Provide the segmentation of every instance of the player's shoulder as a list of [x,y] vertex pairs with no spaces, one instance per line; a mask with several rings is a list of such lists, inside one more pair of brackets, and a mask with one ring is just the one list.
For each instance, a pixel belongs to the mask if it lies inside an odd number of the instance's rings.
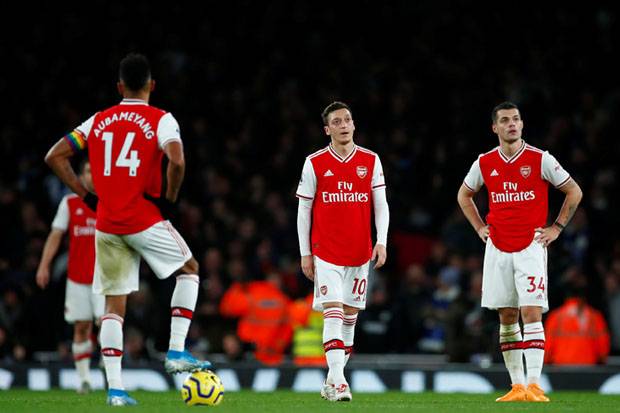
[[356,146],[357,151],[361,154],[366,155],[373,157],[378,157],[378,154],[375,152],[364,147],[357,145]]
[[328,153],[329,147],[325,147],[312,153],[306,157],[307,160],[311,160],[320,156]]
[[169,113],[169,112],[165,110],[158,107],[153,106],[149,105],[148,107],[150,111],[154,112],[162,116],[163,116]]
[[80,199],[80,198],[77,194],[73,193],[69,193],[65,195],[64,195],[61,202],[64,201],[69,202],[67,201],[72,201],[76,199]]
[[477,159],[479,160],[487,157],[497,155],[500,148],[501,147],[497,146],[492,149],[484,153],[479,154]]
[[525,146],[525,151],[532,152],[540,154],[547,152],[548,151],[545,151],[532,145],[526,143]]

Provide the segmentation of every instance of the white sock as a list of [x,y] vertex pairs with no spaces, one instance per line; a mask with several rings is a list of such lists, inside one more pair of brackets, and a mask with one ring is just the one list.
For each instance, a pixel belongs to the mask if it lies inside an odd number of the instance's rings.
[[103,316],[100,331],[101,354],[102,354],[109,389],[115,389],[124,390],[121,377],[121,361],[123,353],[123,333],[122,329],[123,323],[123,318],[114,313],[110,313]]
[[353,349],[354,340],[355,326],[357,318],[357,312],[356,314],[344,315],[342,331],[343,331],[343,340],[345,348],[345,359],[344,363],[347,364]]
[[336,307],[331,307],[323,310],[324,319],[323,338],[324,348],[329,369],[327,378],[327,382],[336,386],[347,382],[344,376],[344,361],[345,355],[342,329],[343,323],[343,310]]
[[197,301],[199,286],[199,279],[198,275],[190,274],[184,274],[176,277],[176,285],[172,295],[171,304],[171,325],[169,347],[170,350],[181,351],[185,350],[185,342],[191,322]]
[[86,341],[78,343],[74,342],[72,344],[72,350],[74,361],[78,375],[80,379],[80,383],[86,382],[90,384],[91,381],[90,376],[90,361],[91,357],[92,349],[91,341],[87,339]]
[[505,363],[505,364],[510,376],[512,384],[524,384],[525,380],[523,362],[522,337],[521,330],[519,324],[516,323],[511,325],[500,324],[500,338],[499,336],[500,346]]
[[528,384],[533,383],[539,384],[539,382],[544,360],[544,351],[545,339],[543,323],[541,322],[536,322],[534,323],[524,324],[523,332],[524,332],[523,346],[527,370],[527,378]]

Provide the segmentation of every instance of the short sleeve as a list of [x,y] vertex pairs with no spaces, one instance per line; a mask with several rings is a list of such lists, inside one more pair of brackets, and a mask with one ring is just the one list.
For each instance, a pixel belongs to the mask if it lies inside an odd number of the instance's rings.
[[53,229],[61,230],[66,232],[69,224],[69,211],[67,199],[67,196],[62,198],[62,199],[59,205],[54,219],[51,225]]
[[307,157],[306,159],[303,168],[301,176],[296,194],[297,197],[310,200],[314,198],[316,192],[317,184],[316,176],[314,170],[312,163]]
[[480,167],[479,157],[472,165],[468,173],[465,178],[463,183],[471,190],[477,193],[484,184],[484,182]]
[[386,184],[381,161],[380,160],[378,155],[374,155],[376,156],[371,185],[373,191],[381,188],[385,188]]
[[570,179],[569,173],[565,170],[563,168],[553,155],[549,154],[549,152],[545,151],[542,157],[542,163],[541,167],[543,180],[544,179],[549,182],[557,188],[562,186],[567,183]]
[[96,114],[94,115],[93,115],[87,120],[77,127],[75,129],[80,132],[83,136],[85,141],[86,140],[87,140],[93,125]]
[[171,113],[167,113],[160,118],[159,124],[157,130],[158,142],[160,149],[163,149],[168,142],[172,141],[177,141],[181,142],[180,131],[179,125],[177,121]]

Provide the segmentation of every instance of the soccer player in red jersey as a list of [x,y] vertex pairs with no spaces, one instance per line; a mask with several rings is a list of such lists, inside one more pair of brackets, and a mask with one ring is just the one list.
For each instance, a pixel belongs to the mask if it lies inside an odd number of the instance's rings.
[[[582,196],[580,187],[550,154],[525,143],[522,137],[523,122],[519,109],[513,103],[505,102],[492,109],[492,129],[499,139],[499,146],[480,156],[473,164],[458,193],[458,202],[468,220],[486,245],[483,268],[482,306],[498,310],[500,321],[500,346],[512,383],[512,390],[496,401],[549,401],[538,383],[543,365],[545,336],[541,315],[548,310],[547,291],[547,247],[556,239],[575,213]],[[548,210],[548,187],[549,183],[567,195],[559,214],[552,225],[546,227]],[[485,224],[472,199],[483,185],[487,185],[489,209]],[[527,365],[527,388],[524,375],[523,356]],[[523,335],[519,323],[519,313],[523,324]]]
[[[65,297],[65,320],[69,323],[74,324],[74,330],[72,350],[76,368],[80,382],[77,392],[83,394],[89,392],[91,388],[90,369],[90,360],[93,349],[90,340],[93,324],[93,319],[98,320],[103,315],[104,307],[104,297],[93,293],[92,286],[95,261],[95,230],[96,214],[76,194],[71,194],[64,197],[59,204],[57,212],[52,224],[52,229],[47,238],[36,275],[37,285],[41,288],[46,288],[50,279],[50,264],[58,251],[65,233],[69,233],[69,245],[67,279]],[[79,178],[86,189],[93,190],[90,165],[87,161],[82,164]]]
[[[352,395],[343,371],[353,347],[354,330],[358,312],[365,308],[369,267],[369,261],[377,259],[374,268],[383,266],[386,259],[386,246],[389,216],[382,165],[377,154],[354,144],[353,138],[355,127],[350,108],[342,102],[332,102],[322,113],[325,134],[332,140],[327,147],[312,154],[306,158],[297,192],[299,202],[297,223],[301,257],[301,268],[306,277],[314,282],[314,310],[323,311],[324,319],[323,340],[329,372],[321,393],[324,398],[333,401],[351,401]],[[373,210],[377,234],[377,244],[372,248],[371,229],[371,214]]]
[[[101,322],[100,339],[108,384],[108,405],[131,405],[137,402],[125,392],[121,378],[121,360],[123,353],[123,338],[122,327],[128,293],[138,290],[140,257],[144,258],[158,278],[163,279],[175,274],[176,283],[171,302],[171,337],[165,363],[166,371],[173,373],[210,368],[210,362],[196,360],[185,348],[185,341],[196,304],[199,285],[198,264],[181,236],[165,217],[171,206],[177,199],[184,174],[185,162],[178,124],[172,114],[149,105],[149,97],[155,85],[147,58],[138,54],[129,54],[120,63],[118,89],[123,98],[119,104],[98,112],[56,143],[47,154],[45,160],[62,181],[97,212],[95,241],[96,253],[93,292],[106,296],[106,310]],[[88,191],[75,175],[68,160],[73,154],[87,148],[96,195]],[[168,158],[167,187],[162,195],[161,161],[164,155]]]

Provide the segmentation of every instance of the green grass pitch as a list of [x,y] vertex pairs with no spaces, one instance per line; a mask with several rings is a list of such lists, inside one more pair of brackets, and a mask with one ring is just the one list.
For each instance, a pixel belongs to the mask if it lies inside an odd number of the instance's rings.
[[[377,394],[354,394],[352,403],[333,403],[322,400],[318,394],[283,391],[268,393],[258,393],[247,391],[227,393],[219,406],[213,407],[198,406],[192,407],[185,406],[181,399],[180,392],[153,392],[136,391],[129,393],[140,402],[138,406],[129,408],[130,413],[146,412],[150,413],[179,412],[188,410],[227,412],[274,412],[310,413],[331,412],[429,412],[433,413],[448,412],[522,412],[584,412],[595,413],[620,411],[620,396],[606,396],[591,392],[559,392],[549,393],[552,403],[495,403],[494,399],[501,394],[472,395],[468,394],[440,394],[427,392],[419,394],[392,392]],[[78,412],[82,413],[109,412],[115,409],[105,405],[105,392],[97,391],[85,396],[76,395],[73,391],[61,390],[46,391],[12,390],[4,391],[0,390],[0,413],[35,412],[63,413]]]

